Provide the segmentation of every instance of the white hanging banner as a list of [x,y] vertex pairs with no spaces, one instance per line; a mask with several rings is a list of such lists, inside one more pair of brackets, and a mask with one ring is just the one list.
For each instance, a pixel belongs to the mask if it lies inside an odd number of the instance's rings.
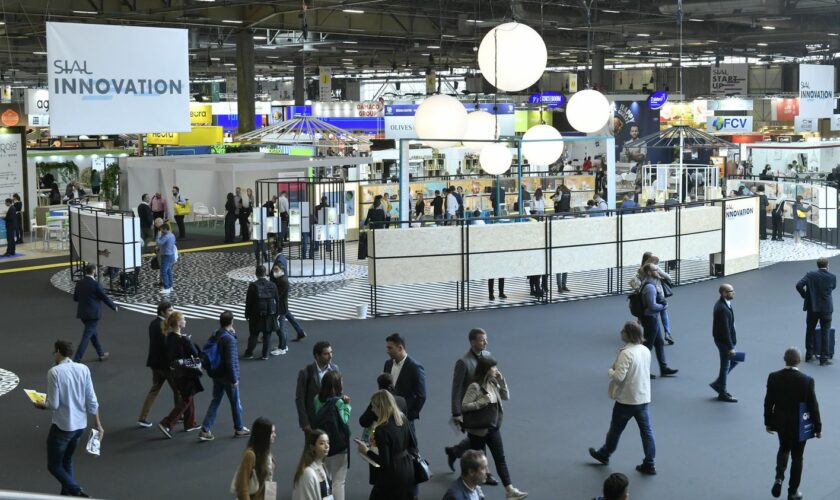
[[51,132],[54,137],[60,135],[185,132],[190,132],[189,95],[188,30],[179,29],[47,22],[48,76],[50,103]]
[[831,116],[830,126],[830,130],[833,131],[840,131],[840,114],[835,114]]
[[26,89],[26,106],[25,110],[28,117],[28,122],[30,126],[49,126],[49,91],[45,89]]
[[[0,133],[0,200],[10,199],[15,192],[24,197],[24,185],[23,166],[25,154],[21,139],[20,133]],[[2,204],[2,212],[6,213],[6,207]]]
[[748,64],[720,64],[720,66],[711,66],[710,93],[715,96],[740,95],[748,95]]
[[319,67],[319,101],[324,102],[328,102],[332,100],[332,81],[331,68],[327,67]]
[[834,67],[827,65],[819,65],[799,64],[799,116],[810,118],[827,118],[832,116],[835,107],[834,86]]
[[794,128],[795,132],[814,132],[818,131],[819,127],[819,118],[813,118],[800,116],[796,116],[794,122]]

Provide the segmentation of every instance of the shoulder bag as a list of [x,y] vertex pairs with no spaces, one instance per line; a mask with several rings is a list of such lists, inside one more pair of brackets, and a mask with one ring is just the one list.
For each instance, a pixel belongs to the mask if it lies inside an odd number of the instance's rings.
[[[254,495],[259,491],[260,487],[258,478],[256,473],[256,469],[252,469],[250,477],[248,483],[248,491],[249,495]],[[237,486],[236,481],[239,471],[238,467],[231,481],[230,486],[230,493],[237,496]],[[275,484],[275,499],[276,497],[276,482]]]
[[673,294],[672,287],[673,285],[671,281],[667,279],[661,279],[661,283],[663,291],[663,295],[667,298],[667,297],[671,297]]
[[[464,411],[462,415],[463,421],[462,426],[466,429],[489,429],[498,425],[499,415],[499,407],[498,403],[491,403],[477,410],[469,411]],[[481,387],[482,394],[487,395],[487,391]]]

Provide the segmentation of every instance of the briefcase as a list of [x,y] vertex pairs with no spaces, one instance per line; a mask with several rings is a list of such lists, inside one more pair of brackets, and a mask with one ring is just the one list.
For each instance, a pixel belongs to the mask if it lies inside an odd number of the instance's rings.
[[799,441],[805,441],[814,437],[815,436],[813,423],[810,417],[806,402],[800,402],[799,407]]
[[[830,327],[828,338],[828,344],[827,353],[830,358],[833,358],[834,354],[835,346],[835,329]],[[821,347],[821,343],[822,337],[820,328],[816,328],[814,338],[813,340],[814,344],[814,355],[818,357],[822,351]]]

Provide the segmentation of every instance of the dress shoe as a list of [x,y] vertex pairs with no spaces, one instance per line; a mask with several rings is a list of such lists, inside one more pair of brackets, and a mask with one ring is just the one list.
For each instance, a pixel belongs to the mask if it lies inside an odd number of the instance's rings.
[[490,296],[489,294],[489,300],[491,301],[495,301],[495,296],[491,294]]
[[776,479],[771,489],[771,495],[776,498],[780,497],[783,483],[783,479]]
[[565,286],[563,286],[562,289],[563,292],[568,292],[571,290]]
[[803,498],[803,494],[801,492],[798,492],[790,494],[792,493],[789,493],[788,496],[788,500],[800,500]]
[[814,358],[814,356],[812,355],[806,355],[805,358],[805,362],[809,362],[813,360]]
[[674,345],[675,341],[674,340],[670,334],[666,334],[664,338],[665,343],[668,345]]
[[824,359],[820,360],[820,366],[825,366],[834,364],[832,360],[827,358],[828,359]]
[[491,474],[488,472],[486,476],[485,483],[483,484],[490,486],[495,486],[499,484],[498,480]]
[[589,448],[589,453],[592,458],[604,465],[609,465],[609,458],[600,453],[594,448]]
[[454,447],[445,447],[445,452],[447,456],[447,463],[452,472],[455,472],[454,464],[458,457],[457,456]]
[[721,387],[717,382],[713,382],[708,385],[717,393],[720,394],[724,392]]
[[307,336],[305,332],[301,332],[293,341],[297,342],[302,340]]
[[666,377],[668,376],[672,376],[678,373],[678,371],[680,370],[667,367],[660,369],[660,376]]
[[653,380],[654,380],[658,377],[655,374],[651,373],[650,375],[650,379]]
[[503,293],[499,293],[499,298],[501,299],[505,299],[508,297]]
[[721,393],[720,395],[719,393],[717,400],[719,401],[732,403],[736,403],[738,402],[737,398],[733,397],[731,394],[727,393]]
[[652,464],[641,464],[636,466],[636,470],[641,473],[647,475],[656,475],[657,473],[655,466]]

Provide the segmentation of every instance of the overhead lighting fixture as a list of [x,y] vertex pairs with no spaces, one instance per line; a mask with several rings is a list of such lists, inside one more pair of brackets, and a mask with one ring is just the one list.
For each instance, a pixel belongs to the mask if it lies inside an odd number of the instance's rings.
[[429,49],[440,49],[440,46],[434,45],[430,45],[426,47]]
[[573,28],[567,27],[557,27],[558,30],[569,31],[573,31]]
[[471,19],[467,19],[465,22],[469,23],[478,24],[484,23],[484,21],[482,20]]
[[602,8],[602,12],[607,13],[615,14],[619,14],[621,12],[617,10],[603,9]]
[[230,24],[241,24],[244,22],[240,20],[232,20],[224,19],[220,22]]
[[428,56],[431,54],[429,53],[422,53],[419,55],[424,56]]
[[830,32],[826,34],[829,36],[836,36],[834,37],[840,36],[840,35],[837,34],[839,33],[832,33]]
[[348,31],[357,32],[365,32],[365,29],[355,28],[348,28]]
[[444,34],[440,36],[443,38],[456,38],[456,36],[454,35],[448,34]]
[[4,22],[4,21],[0,21],[0,26],[7,24]]
[[235,66],[235,63],[224,63],[225,66]]
[[202,2],[211,3],[216,1],[214,0],[195,0],[198,2]]
[[641,37],[650,37],[650,34],[644,33],[637,33],[636,36]]
[[354,60],[350,58],[343,58],[340,60],[344,61],[348,61],[352,62]]
[[354,45],[359,43],[356,41],[349,40],[345,40],[341,42],[344,44],[352,44]]
[[343,9],[344,14],[345,13],[356,14],[364,14],[364,12],[363,10],[355,9]]
[[47,55],[47,52],[43,51],[37,51],[33,52],[33,55]]
[[351,49],[347,49],[346,48],[345,53],[356,53],[360,52],[357,50]]
[[211,57],[210,60],[213,61],[220,61],[220,58],[218,57]]
[[96,11],[76,10],[73,10],[72,13],[86,15],[98,15],[99,13],[100,12]]
[[279,59],[279,56],[266,56],[267,59]]
[[766,25],[761,27],[763,28],[761,29],[768,30],[775,30],[776,28],[774,26]]
[[768,46],[768,44],[766,43],[761,43],[761,42],[756,44],[757,46],[764,47]]
[[688,20],[691,22],[704,22],[704,20],[703,19],[695,18],[689,18]]
[[257,40],[265,40],[268,38],[265,36],[256,35],[252,37],[254,38],[252,39]]

